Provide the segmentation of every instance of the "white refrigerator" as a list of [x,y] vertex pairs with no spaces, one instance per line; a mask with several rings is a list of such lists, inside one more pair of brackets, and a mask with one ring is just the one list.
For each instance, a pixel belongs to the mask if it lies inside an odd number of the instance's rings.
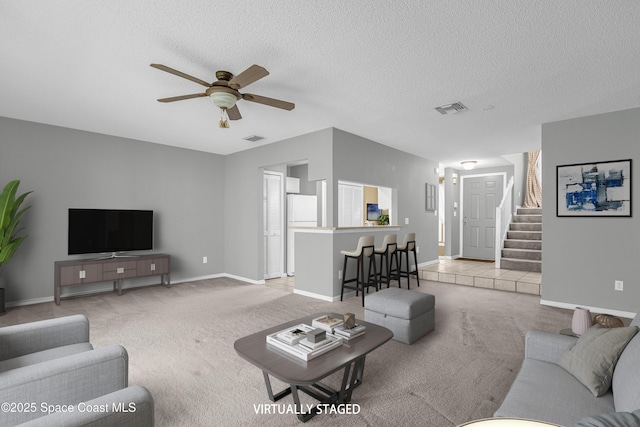
[[312,195],[289,194],[287,197],[287,273],[290,277],[295,274],[295,259],[294,232],[291,227],[317,227],[317,197]]

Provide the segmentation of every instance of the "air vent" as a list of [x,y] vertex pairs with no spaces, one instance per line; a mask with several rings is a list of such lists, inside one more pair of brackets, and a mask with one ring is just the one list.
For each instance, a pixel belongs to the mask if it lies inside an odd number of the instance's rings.
[[260,136],[254,135],[253,136],[249,136],[242,139],[252,142],[256,142],[260,140],[265,139],[265,138]]
[[456,102],[456,103],[440,106],[435,108],[435,110],[444,115],[453,114],[463,111],[465,111],[468,109],[460,102]]

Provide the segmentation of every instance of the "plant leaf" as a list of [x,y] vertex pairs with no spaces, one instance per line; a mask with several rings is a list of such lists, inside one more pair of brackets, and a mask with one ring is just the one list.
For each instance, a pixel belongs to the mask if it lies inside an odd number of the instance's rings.
[[13,255],[17,249],[20,244],[27,236],[24,236],[14,240],[7,245],[0,248],[0,264],[6,263]]
[[30,206],[20,209],[20,206],[31,191],[20,195],[16,200],[16,195],[20,180],[13,180],[5,186],[0,194],[0,268],[3,268],[5,264],[10,260],[21,243],[27,236],[23,236],[17,237],[16,235],[22,231],[24,227],[16,229],[19,223],[20,218]]
[[7,227],[11,219],[11,214],[14,209],[15,195],[20,182],[19,180],[15,180],[8,183],[0,194],[0,230],[5,230]]

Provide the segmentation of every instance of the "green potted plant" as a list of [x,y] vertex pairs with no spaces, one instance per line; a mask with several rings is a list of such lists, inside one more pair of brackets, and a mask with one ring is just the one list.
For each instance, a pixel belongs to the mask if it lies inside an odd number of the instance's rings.
[[389,215],[383,214],[379,216],[378,221],[379,225],[388,225],[389,223]]
[[[30,192],[25,193],[16,198],[17,191],[20,181],[18,180],[13,180],[6,185],[0,194],[0,279],[7,263],[12,257],[21,243],[28,236],[17,236],[24,228],[18,228],[19,220],[23,213],[31,207],[29,206],[20,209],[20,207],[26,197]],[[4,288],[0,286],[0,315],[5,314],[4,293]]]

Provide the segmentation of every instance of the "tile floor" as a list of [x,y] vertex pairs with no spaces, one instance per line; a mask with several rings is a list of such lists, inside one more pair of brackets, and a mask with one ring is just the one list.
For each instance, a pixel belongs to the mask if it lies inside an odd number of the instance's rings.
[[468,286],[480,287],[500,290],[539,295],[542,281],[542,273],[502,269],[495,268],[495,262],[486,262],[455,259],[457,260],[441,260],[436,264],[425,267],[420,267],[421,278],[429,280]]
[[[529,294],[540,295],[540,291],[542,279],[541,273],[501,269],[495,268],[495,263],[455,259],[457,260],[441,260],[436,264],[420,268],[420,279],[462,285],[494,289]],[[293,292],[296,277],[285,277],[266,280],[266,286],[284,291]]]
[[288,277],[269,279],[265,281],[266,286],[272,288],[281,290],[289,292],[293,292],[294,288],[295,278],[294,276],[288,276]]

